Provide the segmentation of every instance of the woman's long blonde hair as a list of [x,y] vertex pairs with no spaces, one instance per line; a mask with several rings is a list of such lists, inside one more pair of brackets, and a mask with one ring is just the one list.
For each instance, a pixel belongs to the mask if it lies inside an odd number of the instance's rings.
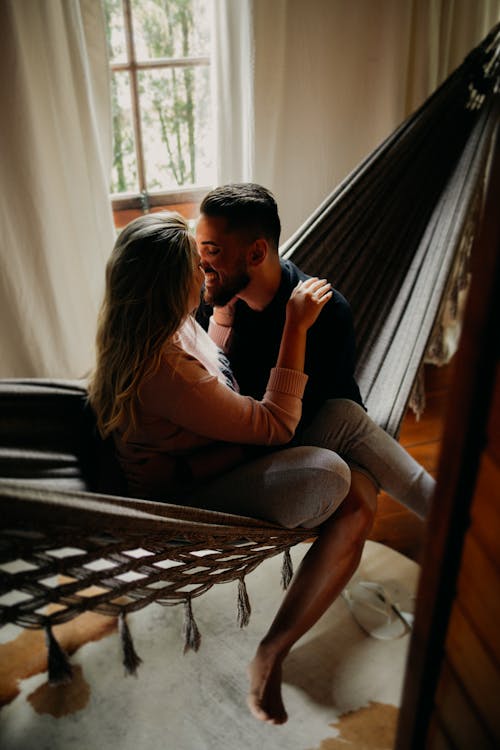
[[195,264],[197,260],[196,245],[185,220],[179,214],[163,212],[144,215],[134,220],[123,229],[117,239],[106,268],[106,285],[103,303],[100,310],[96,340],[96,365],[89,382],[89,399],[97,418],[98,429],[104,438],[118,426],[126,424],[126,433],[135,425],[137,389],[142,380],[157,371],[163,345],[178,329],[189,313],[189,295],[192,288]]

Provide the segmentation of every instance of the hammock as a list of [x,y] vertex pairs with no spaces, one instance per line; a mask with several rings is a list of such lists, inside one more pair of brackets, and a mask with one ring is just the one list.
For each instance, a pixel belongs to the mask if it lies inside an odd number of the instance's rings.
[[[0,495],[2,526],[0,530],[0,626],[9,623],[46,630],[49,659],[49,682],[67,680],[72,670],[51,629],[88,610],[119,617],[125,668],[134,673],[140,661],[134,650],[126,615],[153,602],[168,606],[183,603],[185,648],[198,649],[201,638],[193,616],[192,601],[216,583],[237,581],[237,617],[240,627],[248,623],[250,608],[244,577],[266,558],[283,552],[282,584],[285,588],[292,575],[289,546],[314,537],[314,530],[288,530],[256,519],[125,497],[116,476],[103,485],[101,465],[109,466],[108,445],[98,441],[83,382],[40,380],[0,380]],[[357,375],[366,404],[375,421],[396,435],[426,351],[440,349],[441,315],[445,301],[454,301],[467,281],[467,259],[480,211],[488,154],[498,115],[500,48],[500,24],[419,110],[406,121],[333,192],[281,251],[308,272],[328,276],[349,300],[354,311],[359,353]]]

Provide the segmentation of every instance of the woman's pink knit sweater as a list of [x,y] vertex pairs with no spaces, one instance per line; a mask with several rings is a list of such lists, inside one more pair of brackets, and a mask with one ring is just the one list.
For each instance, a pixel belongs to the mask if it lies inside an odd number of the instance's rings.
[[124,440],[127,425],[123,425],[114,435],[118,458],[126,476],[131,494],[146,497],[157,496],[176,488],[189,485],[228,470],[245,459],[244,445],[272,446],[286,444],[292,437],[301,415],[301,400],[308,377],[303,372],[280,368],[271,370],[266,392],[261,402],[242,395],[228,385],[228,377],[221,368],[222,354],[206,332],[190,317],[174,337],[164,347],[159,368],[155,374],[142,382],[138,390],[136,426]]

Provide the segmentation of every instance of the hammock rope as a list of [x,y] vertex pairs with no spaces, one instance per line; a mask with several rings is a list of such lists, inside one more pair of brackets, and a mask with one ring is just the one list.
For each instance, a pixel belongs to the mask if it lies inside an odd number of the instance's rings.
[[[191,603],[217,583],[236,583],[235,619],[241,627],[248,623],[251,609],[244,578],[268,557],[283,553],[282,585],[286,588],[292,576],[290,546],[314,538],[314,530],[286,529],[252,518],[121,496],[119,491],[102,490],[97,481],[102,446],[95,436],[95,424],[86,405],[86,392],[82,382],[39,380],[0,380],[0,626],[11,623],[27,628],[46,629],[50,682],[69,680],[71,667],[52,630],[87,610],[118,618],[126,673],[135,674],[141,660],[134,648],[127,615],[153,602],[166,606],[183,604],[185,649],[198,649],[201,637]],[[480,211],[490,141],[499,117],[500,24],[440,88],[333,192],[281,251],[313,275],[327,275],[349,300],[354,312],[359,350],[358,379],[371,416],[391,433],[396,435],[426,350],[439,354],[440,316],[445,301],[453,308],[467,280],[467,259]]]

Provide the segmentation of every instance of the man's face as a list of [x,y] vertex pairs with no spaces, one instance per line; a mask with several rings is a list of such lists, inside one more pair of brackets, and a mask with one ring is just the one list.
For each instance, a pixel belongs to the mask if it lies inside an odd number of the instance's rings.
[[197,244],[205,277],[205,287],[204,298],[207,303],[217,306],[223,306],[246,287],[250,280],[247,268],[247,254],[251,245],[245,238],[243,234],[236,231],[226,231],[227,219],[220,217],[210,217],[202,215],[198,222],[196,233]]

